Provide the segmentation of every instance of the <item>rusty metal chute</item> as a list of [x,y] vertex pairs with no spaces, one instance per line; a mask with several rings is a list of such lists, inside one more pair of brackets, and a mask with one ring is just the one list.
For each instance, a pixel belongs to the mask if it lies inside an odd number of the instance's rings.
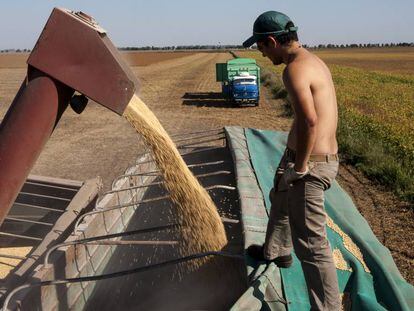
[[[83,13],[77,13],[64,9],[54,8],[28,60],[27,76],[0,126],[0,195],[0,224],[2,223],[35,162],[47,141],[76,91],[115,112],[121,115],[134,93],[138,91],[139,83],[129,67],[124,62],[121,56],[104,31],[92,18]],[[75,111],[81,112],[85,102],[79,101],[79,97],[74,97],[74,103]]]

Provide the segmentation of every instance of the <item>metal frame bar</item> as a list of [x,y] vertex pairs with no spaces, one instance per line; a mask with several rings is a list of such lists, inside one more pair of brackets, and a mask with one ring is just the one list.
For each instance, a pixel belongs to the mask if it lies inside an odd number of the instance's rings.
[[45,255],[44,261],[44,265],[49,265],[49,258],[52,253],[59,248],[78,244],[82,244],[90,242],[97,241],[114,238],[119,237],[124,237],[139,234],[170,229],[174,229],[178,224],[171,224],[152,228],[142,229],[110,234],[102,236],[98,236],[85,238],[67,242],[60,243],[55,245],[48,249]]
[[[117,190],[111,190],[104,193],[103,196],[110,194],[122,192],[135,189],[147,188],[148,187],[153,186],[164,183],[164,181],[159,181],[161,182],[154,182],[147,184],[137,186],[127,187],[129,188],[124,188]],[[230,171],[222,170],[221,171],[211,172],[213,173],[208,173],[196,175],[193,175],[198,178],[202,178],[212,176],[223,174],[231,174],[231,172]]]
[[179,155],[184,156],[186,156],[187,155],[199,153],[203,152],[210,151],[217,149],[217,146],[208,146],[210,147],[201,148],[203,149],[193,150],[188,152],[184,152]]
[[[138,176],[160,176],[160,174],[154,175],[150,175],[153,174],[162,172],[158,169],[159,170],[148,171],[150,172],[127,174],[121,175],[114,179],[112,185],[117,182],[123,178],[133,177]],[[207,166],[221,164],[225,163],[227,161],[221,160],[220,161],[216,161],[210,162],[200,163],[187,165],[188,168],[198,167],[201,166]]]
[[25,185],[33,185],[41,187],[57,189],[61,190],[65,190],[76,193],[79,189],[80,188],[71,188],[60,186],[43,183],[39,181],[36,181],[28,179],[27,181],[26,179]]
[[206,140],[199,141],[183,144],[176,148],[182,149],[187,148],[189,148],[191,146],[198,145],[204,143],[211,142],[219,140],[222,140],[226,137],[218,137],[218,138]]
[[[181,156],[185,156],[187,155],[199,153],[209,151],[216,149],[217,149],[217,146],[212,146],[214,147],[208,147],[196,150],[194,150],[187,152],[180,153]],[[135,165],[145,164],[147,163],[156,162],[153,160],[145,160],[147,161],[139,162],[137,161]],[[150,152],[145,152],[147,153],[142,153],[141,156],[148,154],[150,154]]]
[[[220,135],[224,133],[225,134],[224,130],[220,128],[220,129],[211,130],[195,132],[191,133],[182,133],[170,135],[171,138],[176,137],[186,136],[199,134],[203,134],[211,132],[216,132],[216,135]],[[137,155],[138,161],[137,159],[136,164],[142,164],[151,162],[155,162],[153,161],[149,161],[139,162],[139,159],[144,156],[148,154],[151,154],[151,151],[147,151],[146,152],[140,153]],[[186,141],[196,139],[198,138],[198,136],[194,136],[194,137],[185,138],[180,140],[181,141]],[[144,147],[147,150],[148,150],[148,148],[145,144]],[[225,136],[220,139],[226,140]],[[186,154],[180,154],[182,155],[186,155],[190,153],[184,153]],[[181,148],[178,144],[177,149]],[[178,141],[176,140],[172,140],[176,143]]]
[[213,129],[209,130],[201,131],[186,133],[181,133],[171,134],[170,137],[177,137],[186,136],[202,134],[217,132],[220,134],[225,132],[223,128],[216,128],[218,129]]
[[[182,138],[175,140],[173,140],[175,144],[176,143],[180,143],[184,141],[194,140],[195,139],[206,138],[216,136],[225,135],[225,132],[223,131],[221,132],[217,132],[213,134],[202,135],[198,136]],[[219,137],[223,139],[226,137],[224,136],[223,137]]]
[[[152,155],[151,154],[151,152],[148,147],[144,145],[144,148],[149,151],[137,154],[138,161],[137,159],[136,164],[143,164],[151,162],[155,162],[153,160],[140,162],[139,159],[148,154]],[[182,139],[181,139],[177,142],[190,141],[198,138],[200,137],[197,136],[188,138]],[[214,140],[226,140],[226,137],[224,136],[216,139]],[[183,149],[182,145],[177,145],[177,149]],[[225,133],[224,132],[224,131],[217,133],[216,134],[216,135],[220,135]],[[191,133],[189,134],[178,134],[177,137],[181,136],[182,135],[191,135]],[[181,156],[186,155],[192,153],[190,152],[186,153],[182,153]],[[170,137],[175,137],[172,135],[170,135]],[[177,141],[178,140],[175,141],[173,140],[175,144]],[[208,136],[203,136],[206,137],[210,137]]]
[[154,264],[116,272],[112,273],[92,276],[72,278],[59,279],[37,282],[30,283],[22,285],[16,288],[9,293],[6,298],[3,305],[2,311],[10,311],[9,306],[12,297],[18,292],[26,288],[56,285],[72,283],[76,283],[94,281],[106,279],[128,275],[155,269],[188,261],[198,259],[209,256],[226,257],[240,260],[244,260],[244,256],[236,254],[228,253],[224,252],[210,251],[211,252],[206,252],[187,256]]
[[28,219],[24,219],[12,217],[6,217],[5,220],[15,221],[20,222],[31,223],[41,225],[49,226],[53,226],[55,224],[51,223],[43,222],[30,220]]
[[116,241],[108,240],[102,240],[100,241],[94,241],[83,243],[83,245],[107,245],[111,246],[126,245],[139,245],[144,246],[163,245],[177,245],[179,241],[175,241],[147,240],[120,240]]
[[63,198],[52,196],[39,194],[27,192],[19,192],[19,195],[23,194],[24,195],[28,195],[36,197],[40,197],[50,199],[69,202],[72,200],[70,199]]
[[[104,199],[106,195],[115,194],[119,194],[119,193],[133,190],[138,189],[147,188],[153,186],[164,184],[164,181],[161,181],[157,182],[153,182],[146,184],[145,183],[141,185],[124,188],[116,190],[111,190],[104,193],[96,202],[96,206],[98,206],[100,202]],[[217,172],[194,175],[194,176],[198,178],[202,178],[212,176],[223,174],[231,174],[231,172],[229,171],[222,170]]]
[[[87,216],[106,212],[114,210],[117,210],[122,208],[135,206],[144,203],[148,203],[156,201],[170,198],[170,195],[164,195],[166,196],[161,196],[149,199],[123,204],[121,204],[107,208],[103,209],[95,210],[81,215],[78,219],[75,224],[75,228],[77,228],[82,220]],[[208,191],[208,190],[221,189],[232,190],[236,190],[236,188],[231,186],[223,185],[215,185],[213,186],[208,187],[204,188]]]
[[2,235],[18,238],[30,240],[40,241],[44,240],[41,238],[37,238],[23,235],[15,234],[4,232],[0,232],[0,235]]
[[39,209],[45,210],[49,211],[54,212],[64,213],[66,210],[57,209],[41,206],[31,204],[21,203],[15,202],[14,205],[24,206],[25,207]]

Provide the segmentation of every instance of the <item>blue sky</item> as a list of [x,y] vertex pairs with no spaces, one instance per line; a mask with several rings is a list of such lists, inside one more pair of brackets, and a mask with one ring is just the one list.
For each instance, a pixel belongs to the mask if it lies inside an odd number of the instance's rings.
[[268,10],[275,10],[283,12],[289,16],[299,28],[300,41],[307,44],[332,43],[338,44],[361,43],[414,42],[414,0],[344,0],[340,1],[316,0],[286,1],[260,0],[175,0],[120,0],[114,1],[100,0],[63,0],[59,1],[37,0],[0,0],[0,49],[13,48],[32,48],[44,25],[53,7],[63,7],[76,11],[81,10],[93,16],[107,32],[116,46],[153,46],[207,44],[240,44],[252,33],[252,25],[256,17],[261,13]]

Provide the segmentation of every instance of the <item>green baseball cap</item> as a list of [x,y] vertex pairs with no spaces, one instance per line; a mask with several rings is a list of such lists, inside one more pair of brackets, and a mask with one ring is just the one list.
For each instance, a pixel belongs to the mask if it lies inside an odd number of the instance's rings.
[[268,11],[263,13],[258,17],[254,23],[253,30],[253,35],[245,41],[243,42],[243,46],[247,48],[268,35],[274,35],[276,36],[290,32],[297,31],[298,27],[293,26],[286,29],[286,25],[290,22],[292,22],[290,18],[286,15],[280,12],[274,11]]

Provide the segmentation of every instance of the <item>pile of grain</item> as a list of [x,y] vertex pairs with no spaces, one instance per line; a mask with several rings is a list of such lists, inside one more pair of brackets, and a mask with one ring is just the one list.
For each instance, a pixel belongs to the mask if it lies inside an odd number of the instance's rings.
[[128,120],[143,138],[146,145],[150,147],[153,153],[154,159],[164,178],[164,184],[177,208],[177,212],[181,226],[182,242],[180,251],[182,256],[208,251],[219,251],[227,244],[227,240],[224,227],[216,208],[209,195],[190,171],[184,161],[181,157],[173,142],[153,113],[149,109],[135,94],[124,112],[124,117]]
[[[23,259],[18,259],[2,257],[0,260],[0,279],[2,279],[6,278],[10,271],[14,269],[22,260]],[[14,256],[25,257],[29,254],[33,247],[29,246],[25,246],[27,247],[8,247],[0,248],[0,252],[1,254]]]
[[333,257],[336,269],[345,271],[349,271],[352,272],[352,270],[348,265],[343,256],[342,252],[338,249],[337,248],[333,250]]
[[327,217],[327,226],[337,233],[342,237],[344,246],[348,251],[354,255],[357,260],[361,263],[365,271],[365,272],[370,273],[370,271],[365,262],[362,254],[359,248],[352,240],[348,235],[341,230],[337,224],[335,224],[333,220],[328,216]]

